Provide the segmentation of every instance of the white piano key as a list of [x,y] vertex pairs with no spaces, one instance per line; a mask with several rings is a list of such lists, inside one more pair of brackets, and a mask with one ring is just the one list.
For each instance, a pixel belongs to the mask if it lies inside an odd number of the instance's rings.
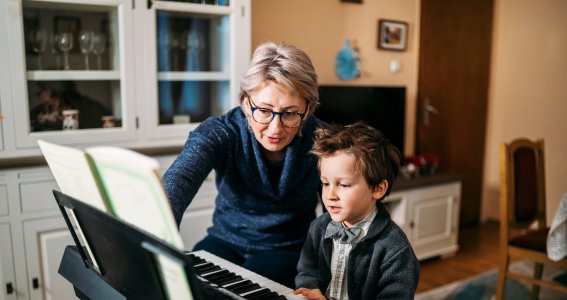
[[[287,287],[267,278],[244,268],[219,257],[206,251],[200,250],[190,253],[199,257],[220,267],[228,270],[238,275],[242,276],[245,280],[249,280],[261,286],[261,288],[267,288],[289,299],[308,299],[301,295],[293,295],[293,289]],[[240,294],[243,296],[253,292],[254,292],[256,290]],[[230,287],[228,285],[224,287]]]

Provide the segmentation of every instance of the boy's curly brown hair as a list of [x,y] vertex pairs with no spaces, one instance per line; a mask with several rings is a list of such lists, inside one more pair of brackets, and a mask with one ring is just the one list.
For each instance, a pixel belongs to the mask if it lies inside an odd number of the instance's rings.
[[386,137],[385,137],[376,129],[362,121],[348,125],[331,124],[328,128],[321,128],[317,130],[314,144],[311,153],[315,155],[319,158],[319,167],[322,158],[331,156],[341,151],[354,157],[355,161],[355,171],[357,175],[362,174],[371,188],[375,187],[385,179],[388,183],[388,187],[386,192],[381,200],[389,194],[396,178],[399,172],[401,156],[397,148],[392,145]]

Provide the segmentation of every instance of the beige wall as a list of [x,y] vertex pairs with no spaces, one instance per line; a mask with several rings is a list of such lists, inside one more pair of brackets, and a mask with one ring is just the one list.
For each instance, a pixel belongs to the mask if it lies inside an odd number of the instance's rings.
[[562,195],[567,192],[567,92],[567,0],[495,0],[492,63],[489,98],[489,111],[485,157],[485,169],[482,213],[483,219],[498,219],[499,185],[500,176],[499,171],[498,148],[500,143],[509,141],[518,137],[527,137],[531,139],[543,138],[545,142],[545,154],[547,205],[547,216],[550,221],[558,206]]
[[[364,0],[362,4],[344,3],[338,0],[252,0],[252,50],[263,41],[283,41],[297,46],[305,51],[311,58],[319,76],[319,82],[323,84],[407,86],[406,133],[405,154],[413,153],[415,137],[415,113],[417,86],[419,15],[419,0]],[[377,50],[377,28],[379,19],[390,19],[408,22],[409,26],[408,47],[404,52]],[[336,54],[342,48],[346,38],[357,39],[361,58],[362,77],[352,81],[341,81],[335,74],[334,67]],[[400,72],[394,74],[389,71],[390,60],[397,60],[401,62],[402,67]]]
[[[567,0],[495,0],[493,47],[490,86],[481,220],[498,219],[499,179],[498,144],[518,137],[545,138],[547,206],[549,220],[557,208],[563,194],[567,192],[567,132],[567,65]],[[343,84],[364,85],[405,85],[408,89],[406,154],[413,152],[415,140],[415,112],[418,64],[419,16],[419,0],[364,0],[362,5],[343,3],[337,0],[252,0],[252,48],[264,40],[283,41],[297,45],[311,56],[322,83],[331,84],[342,82],[334,74],[334,57],[343,44],[344,38],[357,38],[361,52],[363,73],[363,78]],[[408,50],[404,52],[379,51],[376,47],[377,21],[381,18],[403,20],[409,23],[409,41]],[[389,73],[388,66],[391,59],[402,61],[402,72],[395,74]]]

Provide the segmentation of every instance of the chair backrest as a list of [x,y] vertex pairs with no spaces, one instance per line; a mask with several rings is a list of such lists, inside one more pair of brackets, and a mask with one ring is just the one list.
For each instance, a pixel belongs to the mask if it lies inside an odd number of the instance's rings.
[[521,138],[501,145],[500,150],[501,190],[501,207],[500,218],[501,222],[507,221],[510,227],[518,229],[527,229],[535,222],[538,229],[546,227],[545,206],[544,145],[543,140],[533,141]]

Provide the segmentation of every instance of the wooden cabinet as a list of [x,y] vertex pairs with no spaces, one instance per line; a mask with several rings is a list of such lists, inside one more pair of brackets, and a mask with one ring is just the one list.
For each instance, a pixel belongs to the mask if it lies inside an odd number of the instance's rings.
[[416,255],[420,260],[436,256],[450,255],[458,250],[458,238],[459,216],[461,185],[460,180],[451,180],[423,186],[416,185],[395,190],[383,201],[389,211],[393,220],[399,225],[406,234],[413,248]]

